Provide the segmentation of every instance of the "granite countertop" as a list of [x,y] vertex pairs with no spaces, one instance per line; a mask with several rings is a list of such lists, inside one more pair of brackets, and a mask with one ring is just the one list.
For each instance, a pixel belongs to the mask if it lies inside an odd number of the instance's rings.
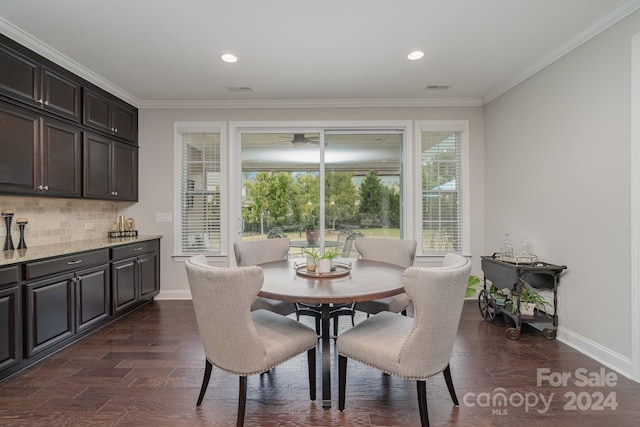
[[0,266],[26,262],[52,257],[75,253],[96,249],[106,248],[138,242],[159,239],[163,237],[160,235],[148,235],[144,236],[117,238],[99,238],[95,239],[29,247],[23,250],[3,251],[3,256],[0,257]]

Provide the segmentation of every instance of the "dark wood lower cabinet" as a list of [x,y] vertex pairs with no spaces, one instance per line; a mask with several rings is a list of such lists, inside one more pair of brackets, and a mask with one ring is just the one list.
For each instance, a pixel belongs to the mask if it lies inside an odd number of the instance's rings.
[[21,343],[22,341],[20,308],[21,300],[21,289],[18,285],[0,290],[0,371],[8,368],[18,363],[22,359]]
[[115,315],[128,311],[131,307],[137,305],[141,300],[150,299],[159,293],[159,259],[156,244],[152,246],[148,245],[130,245],[132,250],[139,249],[143,251],[146,249],[153,248],[153,252],[142,254],[133,258],[129,258],[112,263],[113,285],[113,310]]
[[70,273],[50,279],[39,281],[25,285],[26,295],[26,357],[31,357],[63,340],[71,337],[75,333],[74,314],[74,301],[73,282],[74,274]]
[[0,380],[64,347],[87,334],[146,303],[159,293],[160,274],[159,257],[159,238],[118,245],[108,248],[96,249],[29,261],[0,268]]
[[112,263],[113,283],[113,302],[114,314],[118,314],[125,311],[136,303],[138,299],[137,272],[137,258],[134,258]]
[[78,332],[83,330],[110,317],[110,286],[109,265],[103,265],[94,268],[81,271],[77,273],[74,279],[76,302],[76,327]]

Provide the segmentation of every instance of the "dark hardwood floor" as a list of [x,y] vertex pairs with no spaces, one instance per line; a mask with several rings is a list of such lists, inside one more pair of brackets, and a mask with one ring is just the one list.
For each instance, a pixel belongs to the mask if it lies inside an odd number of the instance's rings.
[[[214,368],[208,391],[201,407],[195,406],[204,370],[204,357],[190,301],[156,301],[0,383],[0,426],[235,426],[238,379]],[[465,305],[458,337],[451,361],[452,375],[460,402],[460,407],[453,407],[441,374],[433,378],[427,384],[429,414],[433,426],[640,426],[640,385],[616,373],[558,341],[549,341],[533,328],[526,327],[517,342],[505,338],[505,322],[500,318],[492,325],[481,319],[475,302],[469,300]],[[337,410],[337,375],[333,374],[333,408],[323,411],[321,400],[309,401],[305,354],[285,363],[265,375],[248,377],[246,426],[418,426],[419,422],[415,383],[384,375],[373,369],[349,361],[346,411]],[[570,374],[565,386],[544,381],[537,385],[537,369],[546,369],[551,379]],[[604,372],[609,384],[585,385],[584,377],[596,381]],[[349,322],[343,318],[340,323],[346,327]]]

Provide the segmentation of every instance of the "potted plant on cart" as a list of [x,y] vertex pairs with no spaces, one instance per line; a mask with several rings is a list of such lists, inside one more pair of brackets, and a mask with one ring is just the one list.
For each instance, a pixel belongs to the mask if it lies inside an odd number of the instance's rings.
[[[523,284],[519,285],[519,304],[520,314],[525,315],[532,316],[543,311],[548,318],[550,316],[545,309],[547,307],[552,307],[552,305],[548,302],[537,292],[530,287]],[[512,314],[516,314],[516,305],[512,304]]]

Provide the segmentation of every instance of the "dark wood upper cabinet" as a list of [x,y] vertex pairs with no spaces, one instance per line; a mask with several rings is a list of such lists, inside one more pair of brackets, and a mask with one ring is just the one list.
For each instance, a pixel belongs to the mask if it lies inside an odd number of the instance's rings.
[[0,45],[0,93],[10,98],[70,119],[76,122],[80,122],[81,116],[81,83],[73,74],[61,69],[56,69],[52,66],[46,66],[39,62],[34,55],[29,55],[22,53],[7,46]]
[[81,84],[46,67],[41,67],[42,92],[40,100],[41,107],[44,109],[79,122],[81,113]]
[[0,159],[0,192],[33,195],[45,195],[65,197],[81,197],[81,163],[82,130],[75,126],[42,116],[35,112],[19,108],[0,102],[0,145],[2,152]]
[[0,194],[13,194],[31,196],[81,197],[113,200],[138,201],[138,112],[136,108],[14,41],[0,34]]
[[83,100],[84,106],[84,119],[83,121],[85,125],[108,133],[131,142],[137,142],[137,110],[125,103],[115,99],[111,99],[85,87]]
[[84,136],[84,188],[83,193],[84,197],[92,198],[133,201],[137,201],[138,197],[138,148],[95,134],[87,132]]
[[0,162],[0,191],[5,193],[24,194],[37,194],[37,160],[39,156],[40,126],[40,115],[31,111],[14,107],[4,103],[0,103],[0,145],[1,149]]
[[80,197],[82,193],[82,158],[81,154],[82,144],[82,130],[78,127],[47,118],[42,118],[41,159],[41,179],[37,189],[47,195],[66,197]]

